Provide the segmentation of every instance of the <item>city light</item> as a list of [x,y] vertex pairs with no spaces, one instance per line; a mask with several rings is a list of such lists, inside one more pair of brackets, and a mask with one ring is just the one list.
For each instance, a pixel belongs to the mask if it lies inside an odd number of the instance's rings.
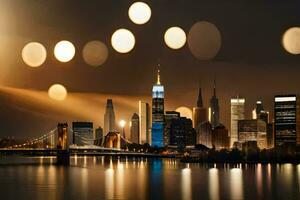
[[55,45],[54,52],[54,54],[57,60],[59,60],[61,62],[68,62],[73,59],[73,58],[75,55],[75,47],[71,42],[64,40],[59,42]]
[[185,199],[300,199],[300,102],[299,98],[300,72],[300,14],[298,1],[283,1],[279,3],[269,1],[249,2],[251,1],[213,3],[196,0],[184,1],[38,1],[33,0],[13,1],[7,0],[0,4],[0,111],[1,124],[0,135],[0,192],[4,199],[57,199],[61,198],[86,199]]
[[27,44],[26,45],[22,51],[22,56],[23,60],[28,66],[33,67],[38,67],[42,65],[45,61],[47,56],[47,52],[45,47],[40,43],[35,42],[31,42]]
[[49,88],[48,93],[49,97],[54,100],[61,101],[65,100],[67,96],[67,91],[65,87],[63,85],[59,84],[55,84],[53,85]]
[[92,66],[99,66],[105,63],[108,57],[108,50],[105,44],[100,41],[91,41],[87,43],[86,44],[83,49],[82,53],[84,61],[88,64]]
[[126,121],[124,120],[120,120],[119,124],[121,128],[124,128],[126,124]]
[[132,32],[126,29],[117,29],[113,34],[111,38],[111,42],[112,46],[117,52],[122,53],[127,53],[129,52],[134,48],[135,44],[135,38]]
[[171,48],[172,49],[179,49],[181,48],[185,45],[186,41],[186,35],[183,29],[179,27],[171,27],[165,32],[164,36],[164,40],[167,46]]
[[136,2],[132,4],[129,9],[128,12],[129,17],[133,23],[140,25],[144,24],[148,22],[151,16],[151,10],[149,6],[146,3],[142,2]]
[[275,97],[275,102],[285,102],[296,101],[296,97]]

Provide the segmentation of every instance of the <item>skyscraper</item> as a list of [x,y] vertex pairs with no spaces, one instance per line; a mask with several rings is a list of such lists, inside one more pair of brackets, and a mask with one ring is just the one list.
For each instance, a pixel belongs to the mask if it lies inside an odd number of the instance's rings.
[[256,103],[256,107],[253,111],[252,114],[252,118],[254,119],[258,119],[262,120],[266,123],[267,129],[267,148],[273,148],[274,143],[273,128],[273,124],[274,123],[270,122],[269,112],[265,110],[264,109],[262,102],[263,101],[257,101]]
[[300,144],[300,118],[299,97],[296,95],[277,95],[279,96],[275,96],[274,103],[274,127],[275,143],[275,147],[281,146],[284,145],[289,147],[291,146],[295,146],[296,144]]
[[201,88],[199,88],[198,99],[197,98],[197,103],[196,107],[193,108],[193,128],[195,128],[200,124],[203,122],[207,121],[208,119],[208,114],[207,109],[203,107],[203,102],[202,97]]
[[212,145],[218,150],[222,149],[226,148],[225,149],[229,148],[229,140],[228,131],[224,125],[220,124],[212,131]]
[[249,120],[239,120],[238,123],[238,141],[241,143],[250,142],[248,141],[255,142],[256,142],[258,147],[261,149],[265,149],[268,147],[267,144],[267,126],[266,122],[260,119],[251,119]]
[[235,97],[237,98],[231,98],[231,123],[230,140],[230,146],[232,147],[234,143],[238,141],[238,120],[242,120],[245,119],[245,111],[244,107],[245,103],[245,99],[243,98]]
[[104,122],[104,135],[108,134],[107,133],[115,131],[115,115],[113,105],[112,99],[107,99],[106,110],[105,109]]
[[217,126],[219,125],[219,103],[218,99],[216,95],[216,82],[214,79],[214,84],[213,95],[210,101],[210,116],[211,124],[213,129]]
[[195,128],[196,132],[196,142],[197,144],[201,144],[206,146],[210,148],[212,147],[212,126],[210,122],[209,121],[205,121],[200,124]]
[[262,102],[263,101],[257,101],[256,103],[256,107],[253,111],[252,114],[252,118],[255,119],[260,119],[264,121],[268,124],[269,122],[269,112],[264,110],[264,108]]
[[134,113],[131,119],[130,135],[130,138],[131,142],[138,144],[139,144],[140,141],[139,136],[140,136],[139,131],[139,117],[137,113]]
[[175,111],[166,111],[165,118],[164,135],[164,144],[165,146],[170,144],[171,128],[172,121],[175,119],[179,119],[180,117],[180,113]]
[[73,144],[80,145],[78,146],[88,145],[92,145],[94,144],[93,131],[93,123],[91,122],[74,122],[72,123],[73,135]]
[[150,116],[149,104],[145,102],[139,101],[139,144],[150,143],[152,142],[150,141],[148,141],[149,135]]
[[151,133],[152,139],[152,146],[160,147],[164,146],[163,142],[164,128],[164,87],[165,86],[161,85],[160,78],[160,72],[158,69],[157,77],[157,81],[152,90],[152,129]]
[[103,135],[103,131],[102,127],[98,126],[100,127],[96,128],[94,134],[95,132],[94,137],[94,144],[97,145],[102,146],[103,140],[104,142]]
[[188,146],[195,145],[196,143],[196,133],[192,126],[192,120],[185,117],[180,117],[178,118],[174,118],[171,120],[170,129],[170,145],[177,146]]

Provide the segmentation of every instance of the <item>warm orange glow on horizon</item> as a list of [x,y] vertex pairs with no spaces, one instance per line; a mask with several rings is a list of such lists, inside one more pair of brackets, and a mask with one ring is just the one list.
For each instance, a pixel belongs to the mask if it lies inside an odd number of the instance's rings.
[[[136,112],[138,109],[138,100],[148,101],[150,97],[142,96],[132,96],[108,94],[79,92],[67,92],[67,98],[63,101],[56,101],[50,98],[49,97],[48,92],[35,90],[15,88],[11,87],[0,86],[0,93],[5,94],[10,98],[20,102],[20,106],[22,105],[25,110],[36,115],[36,114],[60,121],[87,120],[95,122],[95,126],[103,126],[105,107],[106,103],[106,99],[111,98],[114,100],[114,105],[118,111],[118,112],[123,113],[122,118],[125,119],[130,120],[133,112]],[[115,121],[119,121],[122,119],[117,116]],[[124,132],[128,132],[127,127],[125,127],[126,131]]]

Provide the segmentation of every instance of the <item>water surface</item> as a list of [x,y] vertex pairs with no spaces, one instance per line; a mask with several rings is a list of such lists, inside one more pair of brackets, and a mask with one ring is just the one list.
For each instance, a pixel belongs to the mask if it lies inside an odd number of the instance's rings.
[[282,164],[232,165],[224,164],[219,165],[207,164],[185,164],[173,159],[120,159],[108,157],[72,157],[70,166],[55,166],[55,157],[28,157],[24,158],[10,157],[0,158],[0,185],[1,199],[41,199],[45,200],[60,199],[153,199],[183,199],[187,200],[194,199],[300,199],[300,165],[286,164]]

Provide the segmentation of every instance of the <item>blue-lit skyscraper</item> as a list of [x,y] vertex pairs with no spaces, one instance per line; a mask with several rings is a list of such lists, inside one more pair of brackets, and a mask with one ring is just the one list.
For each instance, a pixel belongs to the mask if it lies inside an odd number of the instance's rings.
[[163,139],[164,137],[164,87],[160,82],[160,72],[158,69],[157,80],[157,81],[152,90],[152,144],[150,145],[158,147],[163,147],[164,145]]

